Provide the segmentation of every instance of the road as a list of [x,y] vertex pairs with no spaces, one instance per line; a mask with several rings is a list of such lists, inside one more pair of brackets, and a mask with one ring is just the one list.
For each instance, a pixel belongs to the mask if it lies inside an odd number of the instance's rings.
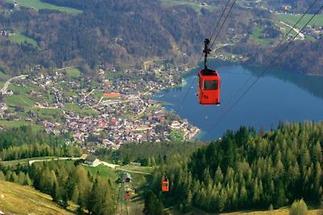
[[43,162],[55,161],[70,160],[78,160],[83,159],[83,156],[79,157],[63,157],[53,158],[41,159],[31,160],[27,163],[30,165],[34,164],[32,163]]
[[11,82],[12,81],[21,79],[22,80],[26,78],[27,77],[29,76],[27,75],[19,75],[21,76],[16,76],[11,78],[6,81],[3,87],[0,91],[1,94],[3,95],[7,93],[7,90]]
[[[301,32],[299,29],[295,28],[292,26],[282,21],[280,21],[280,23],[292,29],[294,30],[292,31],[294,31],[299,35],[297,36],[301,38],[301,40],[303,40],[305,39],[305,35],[302,33]],[[296,41],[296,38],[295,39]]]
[[[95,167],[102,165],[106,166],[115,170],[123,171],[131,173],[146,175],[151,175],[151,173],[135,170],[130,170],[123,168],[119,165],[106,162],[98,159],[98,161],[93,165],[90,166]],[[88,154],[84,154],[80,157],[63,157],[53,158],[39,159],[31,160],[28,162],[30,166],[31,165],[34,163],[41,162],[57,161],[70,160],[75,160],[86,159],[87,155]]]
[[95,163],[96,164],[91,166],[96,167],[100,165],[103,165],[113,169],[116,170],[132,173],[146,175],[151,175],[151,173],[144,172],[142,171],[134,170],[130,170],[123,168],[122,167],[122,166],[115,164],[110,163],[103,161],[99,160],[99,161]]
[[91,166],[96,167],[100,165],[103,165],[113,169],[118,169],[116,168],[120,166],[120,165],[108,163],[109,162],[102,161],[98,159],[100,161],[97,162],[93,165]]
[[138,174],[145,175],[153,175],[150,173],[144,172],[136,170],[130,170],[122,168],[118,168],[115,170],[118,170],[126,172]]

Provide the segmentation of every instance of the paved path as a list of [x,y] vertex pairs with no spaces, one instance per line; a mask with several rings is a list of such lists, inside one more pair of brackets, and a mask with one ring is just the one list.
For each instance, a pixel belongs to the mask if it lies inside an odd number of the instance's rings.
[[[95,164],[89,166],[96,167],[102,165],[106,166],[115,170],[125,171],[126,172],[138,174],[147,175],[151,175],[151,173],[135,170],[130,170],[123,168],[119,165],[106,162],[98,159],[98,162],[95,162]],[[75,160],[86,159],[87,155],[88,154],[84,154],[80,157],[63,157],[53,158],[39,159],[31,160],[28,162],[30,166],[31,165],[34,163],[41,162],[60,161],[65,160]]]
[[16,76],[11,78],[6,81],[3,87],[0,91],[1,94],[3,95],[7,93],[7,90],[11,82],[12,81],[22,79],[22,80],[26,78],[27,77],[29,76],[27,75],[19,75],[21,76]]
[[113,164],[103,161],[99,160],[100,161],[95,163],[97,164],[91,166],[96,167],[100,165],[103,165],[113,169],[118,169],[116,168],[120,166],[121,165]]
[[[294,30],[292,31],[294,31],[299,35],[297,36],[301,38],[301,40],[304,40],[305,39],[305,35],[302,33],[301,32],[299,29],[295,28],[292,28],[294,27],[282,21],[280,21],[280,23],[292,29]],[[296,38],[295,39],[296,41]]]
[[83,158],[81,157],[59,157],[57,158],[51,158],[43,159],[31,160],[28,162],[30,166],[31,165],[34,163],[41,162],[57,161],[66,160],[79,160]]

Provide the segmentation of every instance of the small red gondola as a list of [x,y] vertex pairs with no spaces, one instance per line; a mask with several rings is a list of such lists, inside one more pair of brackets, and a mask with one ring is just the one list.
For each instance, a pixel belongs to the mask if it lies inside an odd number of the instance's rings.
[[203,105],[219,105],[220,103],[220,93],[221,79],[218,73],[215,71],[207,68],[207,57],[211,50],[208,46],[209,46],[210,40],[206,39],[204,43],[205,43],[205,47],[203,51],[205,54],[204,65],[204,69],[200,71],[198,75],[199,79],[199,86],[198,91],[199,103]]
[[161,183],[162,192],[169,192],[169,182],[166,176],[163,176]]
[[126,191],[124,197],[125,200],[129,200],[131,197],[131,193],[128,191]]
[[220,103],[220,86],[221,80],[219,75],[216,71],[210,70],[203,70],[198,73],[199,78],[199,90],[198,95],[200,104],[205,105],[219,105]]

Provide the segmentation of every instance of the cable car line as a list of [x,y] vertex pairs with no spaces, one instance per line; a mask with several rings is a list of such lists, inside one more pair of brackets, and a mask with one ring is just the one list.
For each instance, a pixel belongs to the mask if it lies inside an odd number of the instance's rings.
[[[223,11],[222,12],[213,32],[211,35],[209,40],[211,44],[210,48],[210,52],[215,42],[219,36],[221,32],[223,27],[231,13],[233,8],[237,1],[238,0],[234,0],[230,7],[230,8],[227,14],[226,15],[225,13],[231,2],[231,0],[228,0]],[[181,102],[181,109],[183,109],[183,104],[187,97],[190,91],[190,90],[194,83],[194,79],[192,79],[191,83],[186,91],[186,92]],[[225,15],[225,17],[220,27],[221,28],[218,28],[224,16]],[[199,60],[200,62],[203,56],[203,54]],[[215,38],[214,37],[213,39],[214,35],[216,35]],[[205,61],[204,64],[206,63]]]
[[228,18],[231,14],[233,8],[237,1],[238,0],[234,0],[234,1],[231,6],[227,14],[226,15],[226,16],[220,28],[220,29],[216,35],[213,41],[210,46],[211,50],[213,47],[215,42],[218,38],[222,30],[222,29]]
[[[266,71],[263,71],[251,84],[246,90],[242,92],[242,93],[238,98],[229,108],[225,110],[223,114],[220,116],[218,121],[220,121],[225,118],[225,117],[229,112],[233,110],[233,109],[242,99],[256,84],[260,79],[262,76]],[[291,42],[297,38],[297,37],[307,26],[320,12],[323,8],[323,4],[318,11],[313,15],[293,38],[292,41],[289,41],[286,46],[285,49],[289,49],[287,48],[293,43]],[[280,53],[277,57],[272,60],[271,60],[269,64],[273,64],[276,60],[280,58],[280,56],[285,52],[280,52]],[[215,128],[222,124],[218,123],[215,126]]]
[[[209,69],[207,64],[207,60],[208,56],[211,52],[214,44],[217,39],[222,31],[223,27],[231,13],[234,6],[237,0],[234,0],[227,13],[225,9],[223,15],[224,19],[216,34],[215,38],[211,38],[214,40],[207,39],[204,40],[204,51],[203,49],[204,57],[204,68],[198,74],[199,79],[198,86],[198,92],[197,94],[200,105],[220,105],[221,101],[220,97],[221,93],[221,78],[219,74],[216,70]],[[230,5],[231,1],[227,4]],[[222,19],[218,22],[221,23]]]
[[[277,47],[279,47],[287,38],[287,43],[289,40],[289,35],[293,30],[293,29],[297,27],[298,25],[306,15],[307,14],[311,11],[311,9],[315,6],[318,1],[319,0],[314,0],[312,3],[299,19],[297,21],[290,29],[282,38],[276,46]],[[229,96],[230,99],[229,104],[233,100],[236,95],[244,89],[244,86],[248,86],[249,82],[253,79],[255,78],[251,77],[245,81],[236,91]]]
[[213,32],[210,32],[211,37],[210,35],[209,39],[210,37],[210,41],[212,41],[214,36],[215,36],[216,31],[217,31],[223,17],[224,17],[225,11],[226,11],[228,7],[230,2],[232,1],[230,0],[228,0],[226,3],[224,10],[222,10],[222,12],[217,22],[217,24],[216,24]]

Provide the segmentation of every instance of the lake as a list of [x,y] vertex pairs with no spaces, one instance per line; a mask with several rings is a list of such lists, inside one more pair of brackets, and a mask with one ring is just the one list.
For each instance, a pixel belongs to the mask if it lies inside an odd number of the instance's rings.
[[[323,77],[309,76],[283,71],[265,71],[261,77],[262,70],[250,69],[237,65],[231,65],[229,66],[222,66],[217,68],[222,78],[222,101],[221,106],[201,106],[198,102],[196,94],[197,84],[197,69],[194,69],[185,79],[187,84],[182,87],[164,90],[155,96],[155,99],[165,102],[165,107],[169,110],[173,110],[181,117],[186,119],[195,126],[199,127],[202,131],[199,137],[202,140],[209,140],[221,137],[227,129],[235,130],[242,126],[250,126],[267,130],[276,127],[279,122],[301,122],[305,120],[311,120],[318,121],[323,120]],[[242,99],[236,106],[229,111],[232,105],[246,88],[257,78],[259,78],[257,83]]]

